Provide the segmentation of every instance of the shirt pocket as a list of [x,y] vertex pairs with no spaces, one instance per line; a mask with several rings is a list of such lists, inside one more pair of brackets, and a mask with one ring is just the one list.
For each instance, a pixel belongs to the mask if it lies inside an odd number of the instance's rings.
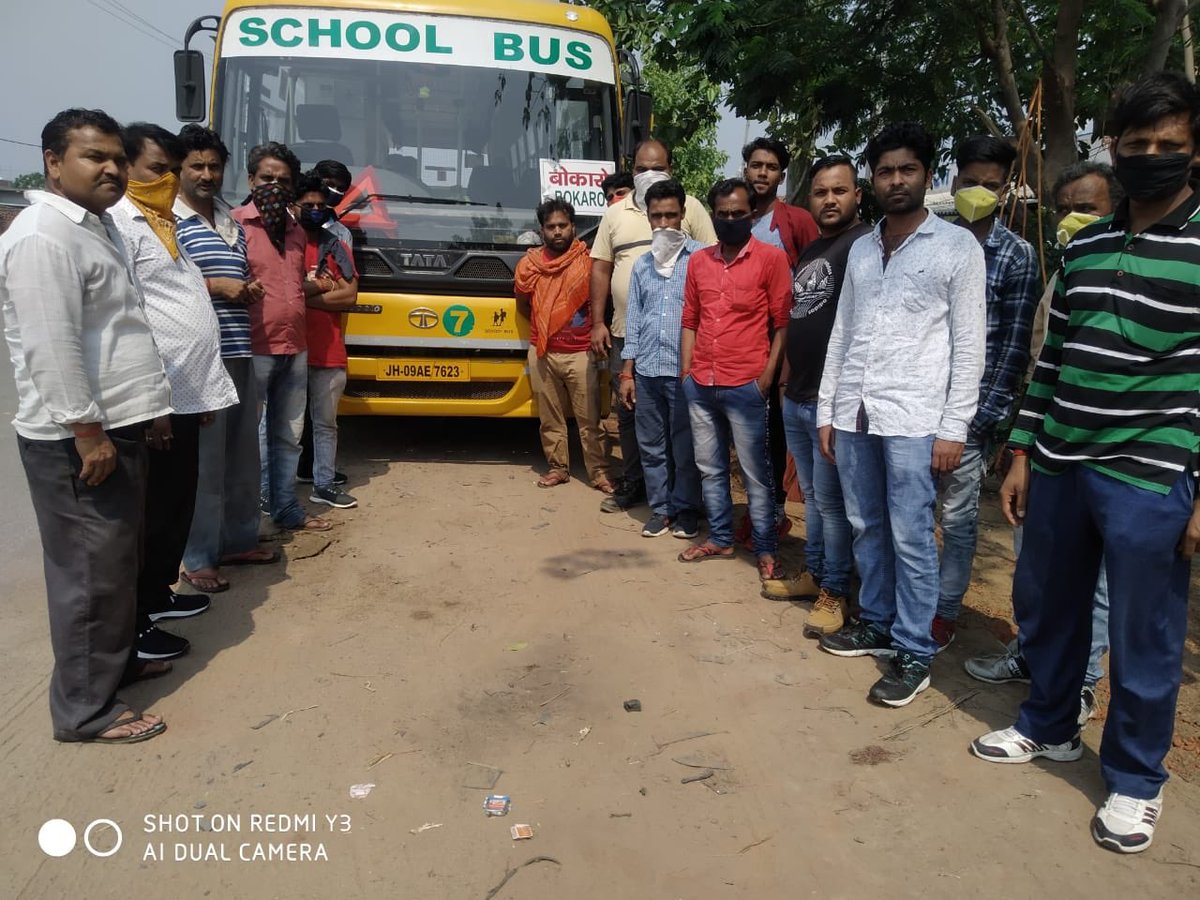
[[915,271],[902,273],[899,282],[899,289],[901,302],[905,310],[912,313],[923,313],[929,310],[934,304],[938,291],[931,272],[926,269],[920,269]]

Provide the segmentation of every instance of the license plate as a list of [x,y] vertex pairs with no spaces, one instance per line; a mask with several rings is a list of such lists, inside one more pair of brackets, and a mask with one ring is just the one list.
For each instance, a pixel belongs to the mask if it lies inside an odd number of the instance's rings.
[[470,368],[467,362],[426,359],[405,359],[403,360],[379,360],[377,371],[377,380],[386,381],[425,381],[438,382],[470,380]]

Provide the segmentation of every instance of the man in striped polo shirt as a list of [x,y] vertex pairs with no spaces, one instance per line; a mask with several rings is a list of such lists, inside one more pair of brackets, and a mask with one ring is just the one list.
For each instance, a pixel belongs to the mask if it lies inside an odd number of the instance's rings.
[[186,153],[180,176],[180,193],[175,204],[177,238],[203,274],[219,323],[222,361],[238,392],[239,404],[217,412],[212,423],[200,432],[198,484],[195,509],[183,562],[183,578],[202,592],[211,593],[227,590],[230,584],[219,572],[220,564],[270,563],[279,558],[276,552],[258,547],[260,462],[258,439],[257,393],[253,370],[248,305],[262,298],[262,286],[249,278],[245,235],[220,197],[228,151],[216,132],[192,123],[179,132]]
[[1162,805],[1163,759],[1170,748],[1186,633],[1190,559],[1200,541],[1200,506],[1196,503],[1200,354],[1200,182],[1188,182],[1190,161],[1200,142],[1200,92],[1178,75],[1159,73],[1123,90],[1108,120],[1115,174],[1129,197],[1114,213],[1082,229],[1068,246],[1042,353],[1009,443],[1019,454],[1001,491],[1001,505],[1011,524],[1025,524],[1025,540],[1013,583],[1014,608],[1031,677],[1031,690],[1013,727],[986,734],[971,743],[974,754],[987,761],[1017,763],[1041,757],[1056,761],[1078,760],[1083,753],[1076,716],[1090,645],[1092,595],[1102,559],[1109,585],[1112,695],[1099,756],[1109,794],[1090,825],[1093,837],[1104,848],[1129,854],[1149,847]]

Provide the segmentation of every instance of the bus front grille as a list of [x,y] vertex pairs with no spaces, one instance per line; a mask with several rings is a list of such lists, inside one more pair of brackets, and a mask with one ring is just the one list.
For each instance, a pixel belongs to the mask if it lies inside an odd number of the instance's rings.
[[506,396],[512,389],[514,381],[488,382],[385,382],[370,380],[349,380],[345,390],[346,396],[358,399],[390,399],[480,401],[497,400]]

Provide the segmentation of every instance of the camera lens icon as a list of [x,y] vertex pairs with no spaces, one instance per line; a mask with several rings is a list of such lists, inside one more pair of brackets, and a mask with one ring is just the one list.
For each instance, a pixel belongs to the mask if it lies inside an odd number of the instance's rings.
[[[97,857],[104,858],[112,856],[118,852],[123,843],[123,832],[117,823],[110,819],[103,818],[92,821],[83,832],[83,842],[88,852]],[[63,819],[57,818],[46,821],[38,831],[38,845],[47,856],[58,858],[66,856],[75,848],[78,838],[74,825]],[[104,826],[111,828],[115,833],[115,842],[107,849],[98,849],[93,843],[93,832]]]

